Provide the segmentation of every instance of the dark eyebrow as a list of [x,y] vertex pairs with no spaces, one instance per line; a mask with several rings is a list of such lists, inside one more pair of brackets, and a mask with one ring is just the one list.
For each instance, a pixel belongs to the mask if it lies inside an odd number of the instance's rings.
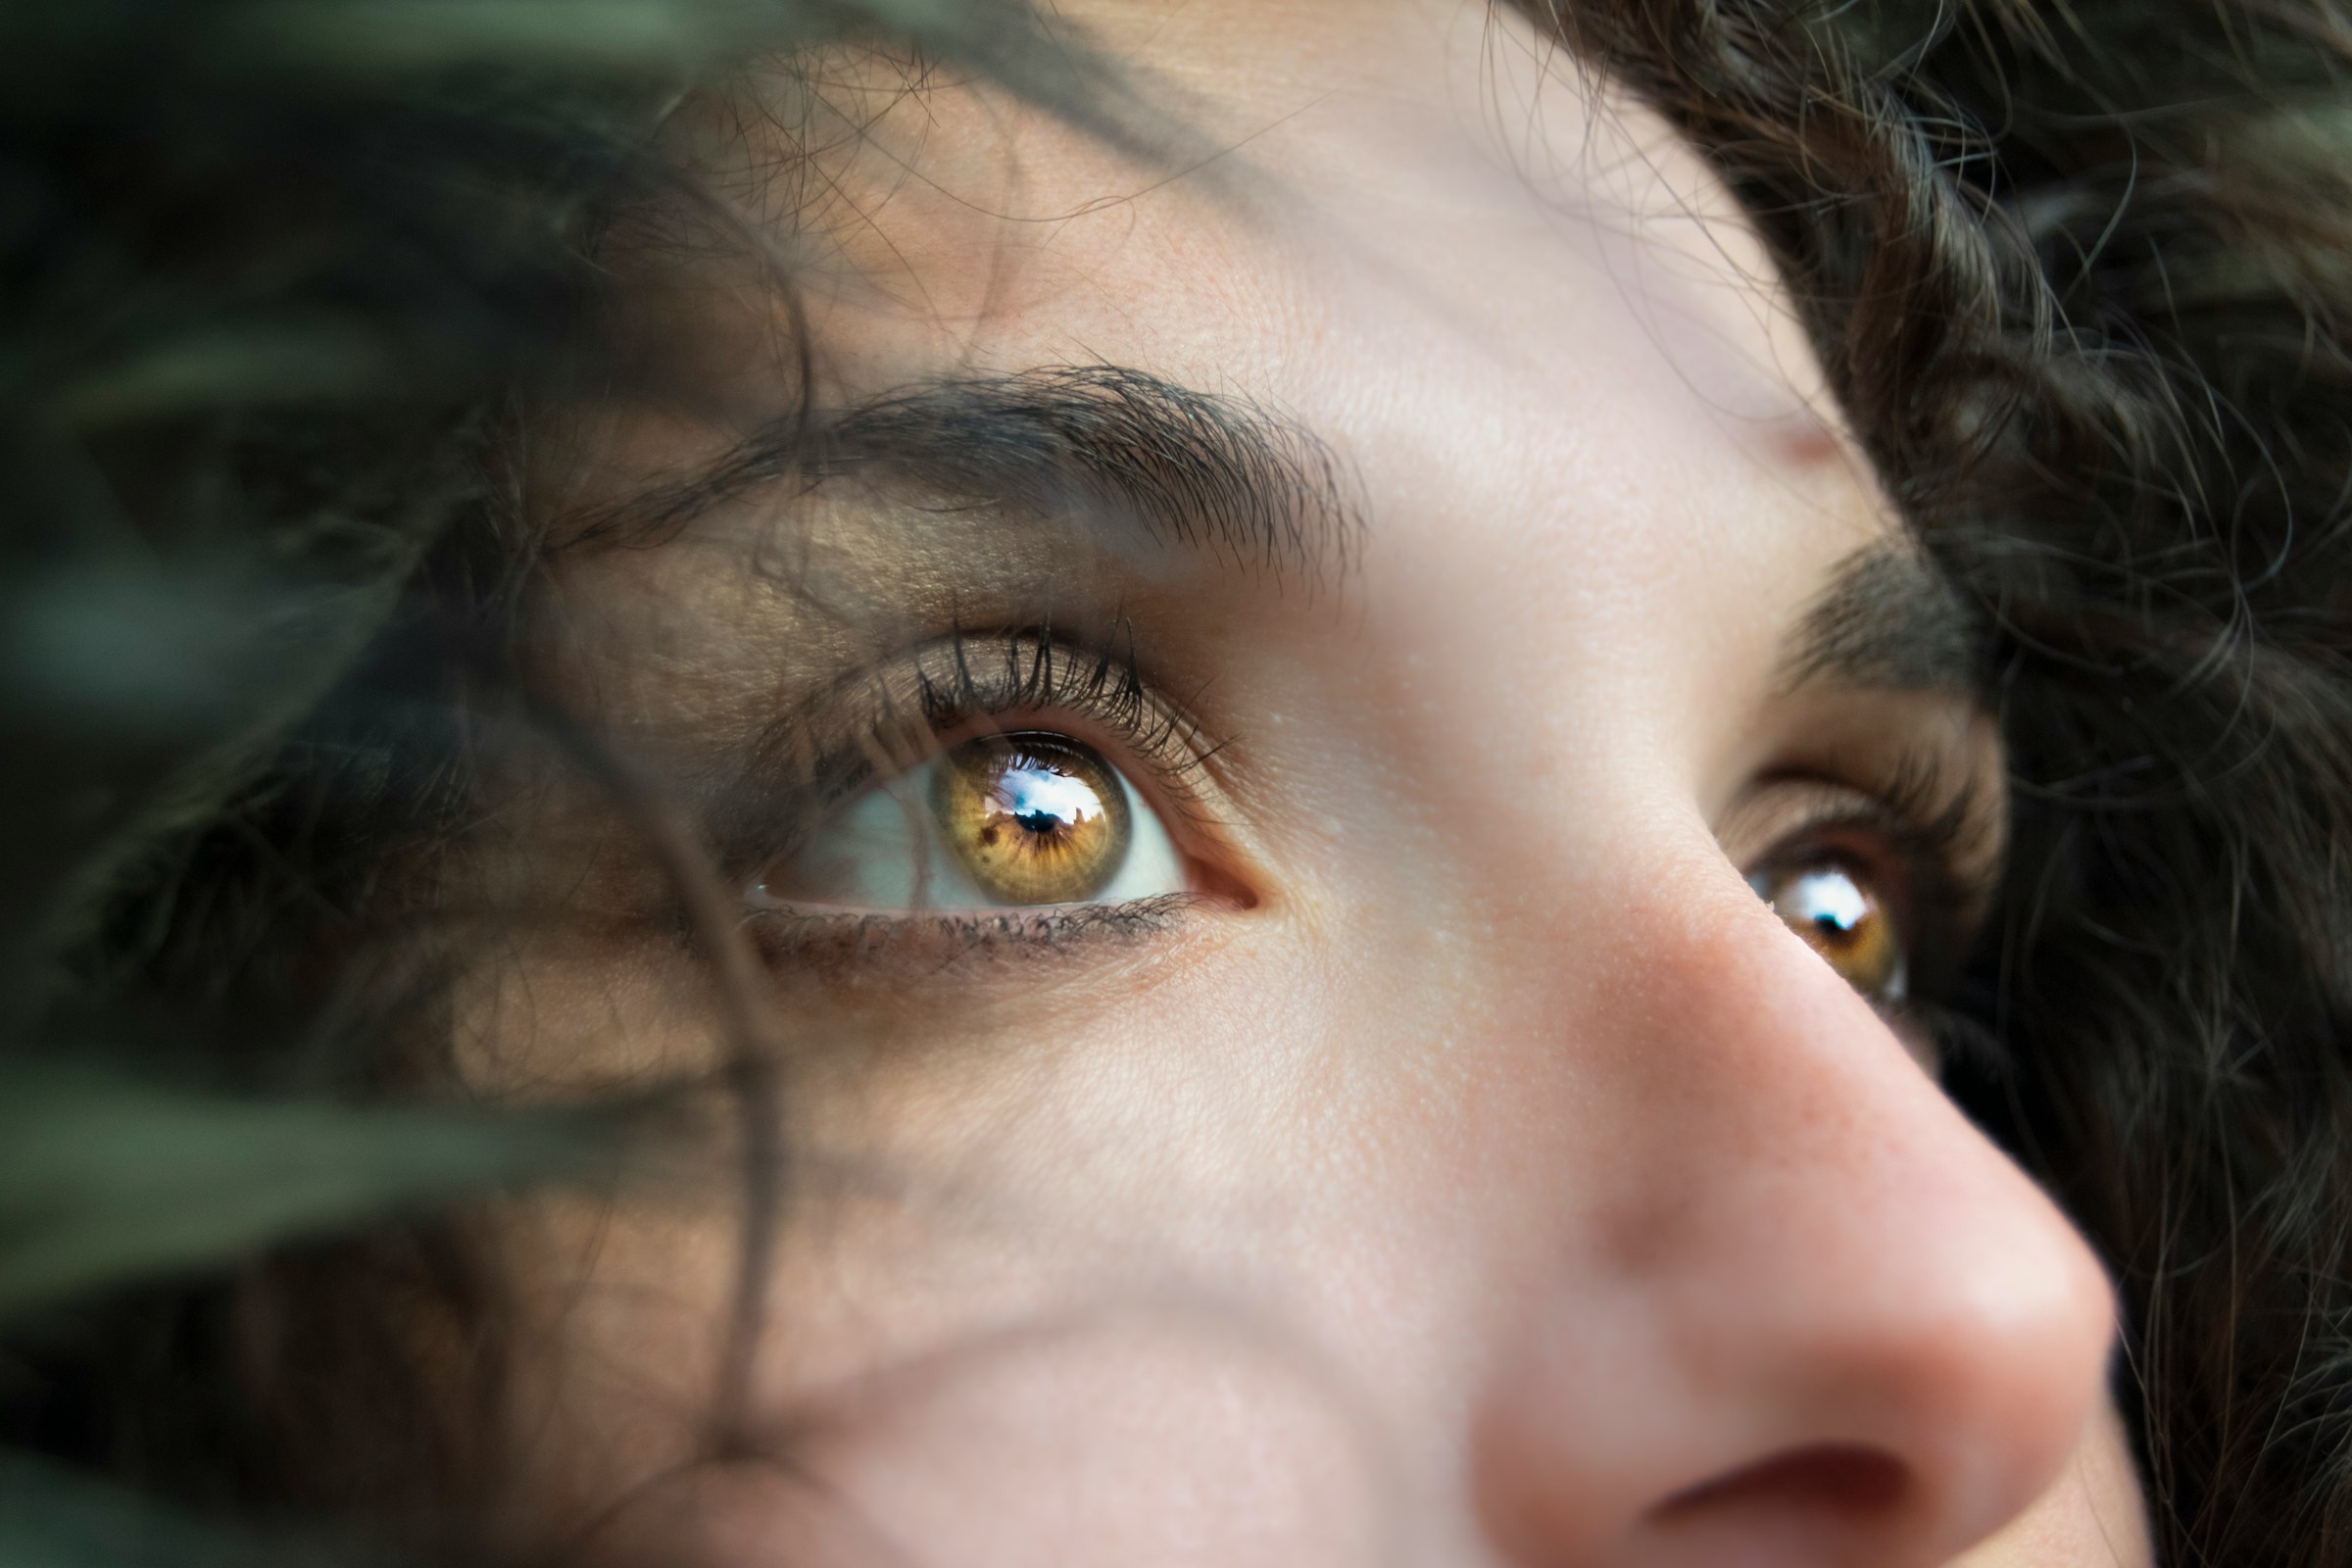
[[1782,656],[1779,685],[1789,690],[1820,684],[1868,689],[1975,691],[1980,683],[1981,629],[1976,616],[1935,564],[1910,540],[1892,540],[1865,547],[1845,559],[1804,615]]
[[794,416],[758,430],[710,466],[644,492],[598,517],[584,533],[661,536],[717,505],[771,485],[858,473],[907,481],[956,505],[1011,505],[1049,515],[1078,514],[1096,525],[1129,526],[1154,541],[1186,545],[1225,564],[1320,576],[1326,567],[1347,568],[1361,522],[1337,459],[1324,443],[1296,420],[1244,399],[1188,388],[1142,370],[1114,366],[1073,366],[923,382],[848,406]]

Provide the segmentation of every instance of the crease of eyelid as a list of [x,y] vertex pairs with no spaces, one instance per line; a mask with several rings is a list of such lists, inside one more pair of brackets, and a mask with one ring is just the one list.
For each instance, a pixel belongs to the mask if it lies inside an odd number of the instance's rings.
[[1777,845],[1842,825],[1877,826],[1897,834],[1913,846],[1933,850],[1956,880],[1974,887],[1996,879],[2005,843],[2003,812],[1985,785],[1972,777],[1954,781],[1944,763],[1912,760],[1891,778],[1872,786],[1805,774],[1767,776],[1725,813],[1716,830],[1728,856],[1744,865],[1769,857]]
[[758,873],[878,781],[912,770],[957,742],[994,726],[1053,728],[1054,718],[1079,721],[1081,739],[1111,744],[1117,764],[1134,761],[1150,786],[1148,805],[1201,832],[1230,827],[1214,766],[1224,743],[1212,741],[1190,710],[1159,694],[1142,674],[1131,626],[1099,647],[1059,640],[1048,628],[982,634],[959,631],[910,648],[853,672],[780,714],[764,728],[707,800],[706,812],[721,868],[738,879]]
[[1949,739],[1915,739],[1884,750],[1847,774],[1830,758],[1765,772],[1718,822],[1717,835],[1729,852],[1757,851],[1767,808],[1778,806],[1785,818],[1800,814],[1799,808],[1812,807],[1818,814],[1839,808],[1880,813],[1936,851],[1958,876],[1971,884],[1997,881],[2008,845],[2008,810],[2005,780],[1984,765],[1984,758]]

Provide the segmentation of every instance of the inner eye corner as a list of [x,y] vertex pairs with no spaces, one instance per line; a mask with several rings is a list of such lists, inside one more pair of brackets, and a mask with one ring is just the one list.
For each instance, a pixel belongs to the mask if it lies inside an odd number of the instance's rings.
[[1187,878],[1197,897],[1236,913],[1252,913],[1264,907],[1270,901],[1255,886],[1238,874],[1202,857],[1187,854],[1182,857]]

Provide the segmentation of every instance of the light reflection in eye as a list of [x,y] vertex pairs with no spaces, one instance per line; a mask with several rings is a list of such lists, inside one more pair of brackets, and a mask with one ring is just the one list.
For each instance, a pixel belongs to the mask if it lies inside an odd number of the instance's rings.
[[770,866],[751,895],[756,904],[871,910],[1020,907],[1129,902],[1187,890],[1184,865],[1163,825],[1121,773],[1095,750],[1061,733],[1026,731],[977,737],[858,799],[784,860]]
[[1074,827],[1105,814],[1106,807],[1102,795],[1091,782],[1051,770],[1049,766],[1025,760],[1005,768],[995,782],[996,797],[1022,827],[1043,832],[1057,826]]
[[1907,988],[1908,956],[1903,939],[1872,877],[1840,859],[1816,858],[1788,862],[1752,874],[1748,882],[1793,931],[1826,959],[1855,990],[1877,1002],[1900,1002]]

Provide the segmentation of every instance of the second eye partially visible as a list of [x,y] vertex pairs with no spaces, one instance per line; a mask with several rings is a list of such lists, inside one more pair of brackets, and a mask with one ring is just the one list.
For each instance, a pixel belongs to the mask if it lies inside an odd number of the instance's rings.
[[1900,1004],[1907,995],[1910,963],[1909,941],[1873,873],[1841,857],[1819,854],[1784,860],[1749,873],[1749,884],[1783,920],[1860,994],[1879,1004]]
[[1891,1015],[1933,1012],[1953,984],[1999,877],[2006,834],[2000,755],[1991,730],[1975,727],[1935,731],[1944,745],[1888,745],[1875,758],[1859,745],[1845,758],[1851,784],[1818,772],[1768,773],[1716,824],[1720,843],[1764,904],[1858,994]]

